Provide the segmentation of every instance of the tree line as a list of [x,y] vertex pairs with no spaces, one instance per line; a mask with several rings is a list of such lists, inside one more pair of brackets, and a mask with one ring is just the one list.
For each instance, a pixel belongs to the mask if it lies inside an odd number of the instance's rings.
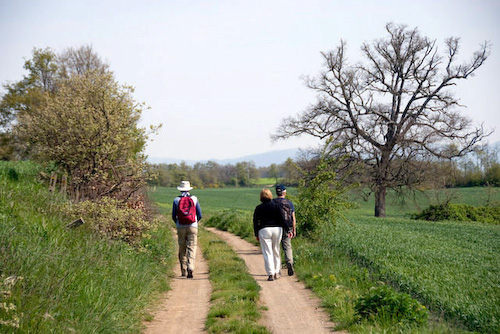
[[[321,152],[316,149],[301,150],[297,157],[291,158],[280,164],[274,164],[264,167],[256,167],[254,162],[250,161],[221,165],[214,161],[200,162],[190,165],[184,162],[169,164],[155,164],[150,166],[153,176],[147,183],[154,186],[174,187],[178,185],[178,180],[189,179],[196,188],[243,187],[251,187],[262,183],[257,181],[264,178],[268,180],[270,185],[281,183],[290,186],[297,186],[303,177],[302,171],[310,172],[317,168],[321,158]],[[491,146],[485,145],[476,149],[469,155],[452,159],[415,159],[408,168],[408,173],[413,175],[413,180],[407,180],[407,188],[414,189],[433,189],[459,187],[484,186],[500,187],[500,143]],[[340,161],[333,170],[344,183],[345,187],[356,184],[363,188],[369,188],[371,180],[368,170],[363,168],[357,170],[352,168],[353,161]],[[337,155],[331,152],[329,156],[323,157],[332,160],[337,159]],[[364,162],[358,161],[359,166]]]
[[240,187],[250,187],[256,184],[258,179],[265,178],[272,179],[271,183],[285,183],[291,185],[296,185],[298,181],[298,175],[294,166],[295,162],[290,157],[287,161],[281,164],[272,164],[266,167],[256,167],[254,161],[245,161],[234,164],[220,164],[214,161],[198,162],[193,165],[189,165],[185,162],[169,164],[163,163],[151,165],[151,170],[153,177],[147,182],[151,185],[156,186],[174,187],[177,186],[180,180],[190,180],[191,184],[198,188]]

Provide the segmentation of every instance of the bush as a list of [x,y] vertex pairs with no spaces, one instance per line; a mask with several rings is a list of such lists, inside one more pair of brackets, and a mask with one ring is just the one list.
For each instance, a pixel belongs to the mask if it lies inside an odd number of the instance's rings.
[[373,288],[365,295],[361,297],[356,301],[355,306],[356,313],[363,319],[376,320],[384,322],[395,323],[407,322],[410,323],[425,324],[429,314],[428,310],[416,300],[406,293],[399,293],[385,285]]
[[336,172],[342,162],[346,157],[337,158],[331,153],[338,147],[331,145],[333,139],[329,139],[325,145],[319,157],[319,160],[316,165],[312,170],[305,170],[296,165],[297,169],[301,176],[297,190],[298,196],[290,196],[290,198],[295,204],[296,210],[297,230],[297,234],[311,237],[315,237],[322,226],[327,225],[335,226],[337,218],[344,217],[343,212],[347,209],[353,207],[353,204],[347,200],[346,192],[349,190],[338,176]]
[[74,205],[68,209],[69,213],[75,217],[82,217],[86,224],[88,224],[92,230],[103,236],[116,240],[123,240],[133,245],[145,237],[147,237],[146,232],[153,229],[158,222],[151,222],[146,220],[145,213],[141,210],[128,207],[125,203],[108,197],[103,197],[98,201],[84,201]]
[[475,207],[470,205],[446,203],[447,204],[432,205],[425,209],[420,213],[410,215],[412,219],[416,219],[432,221],[452,220],[457,221],[473,221],[489,223],[500,223],[500,206],[481,206]]

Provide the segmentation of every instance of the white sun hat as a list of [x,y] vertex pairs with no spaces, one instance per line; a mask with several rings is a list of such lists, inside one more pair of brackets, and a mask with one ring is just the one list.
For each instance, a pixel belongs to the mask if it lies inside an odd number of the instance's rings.
[[181,185],[176,188],[180,191],[189,191],[193,189],[193,186],[192,188],[189,181],[181,181]]

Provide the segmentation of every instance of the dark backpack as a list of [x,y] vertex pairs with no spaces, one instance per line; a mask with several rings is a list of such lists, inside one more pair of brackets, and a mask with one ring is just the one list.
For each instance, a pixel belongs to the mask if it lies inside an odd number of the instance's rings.
[[280,209],[282,218],[284,223],[290,231],[293,227],[293,214],[291,206],[289,201],[285,199],[275,199],[275,201]]
[[185,225],[189,225],[195,222],[196,222],[196,207],[193,200],[190,196],[184,196],[182,197],[181,197],[178,204],[178,208],[177,215],[179,223]]

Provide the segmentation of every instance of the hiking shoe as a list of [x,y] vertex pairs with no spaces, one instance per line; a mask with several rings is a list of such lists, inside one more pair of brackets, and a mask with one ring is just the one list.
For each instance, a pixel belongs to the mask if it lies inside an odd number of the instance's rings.
[[186,270],[184,269],[181,270],[181,274],[184,278],[186,275]]
[[193,278],[193,271],[188,269],[187,272],[188,272],[187,275],[188,280],[189,278]]
[[278,273],[277,272],[274,276],[275,281],[276,280],[280,278],[282,276]]
[[288,276],[292,276],[294,274],[294,270],[293,265],[292,263],[287,263],[288,275]]
[[274,281],[274,279],[273,275],[269,275],[268,279],[266,280],[269,281]]

